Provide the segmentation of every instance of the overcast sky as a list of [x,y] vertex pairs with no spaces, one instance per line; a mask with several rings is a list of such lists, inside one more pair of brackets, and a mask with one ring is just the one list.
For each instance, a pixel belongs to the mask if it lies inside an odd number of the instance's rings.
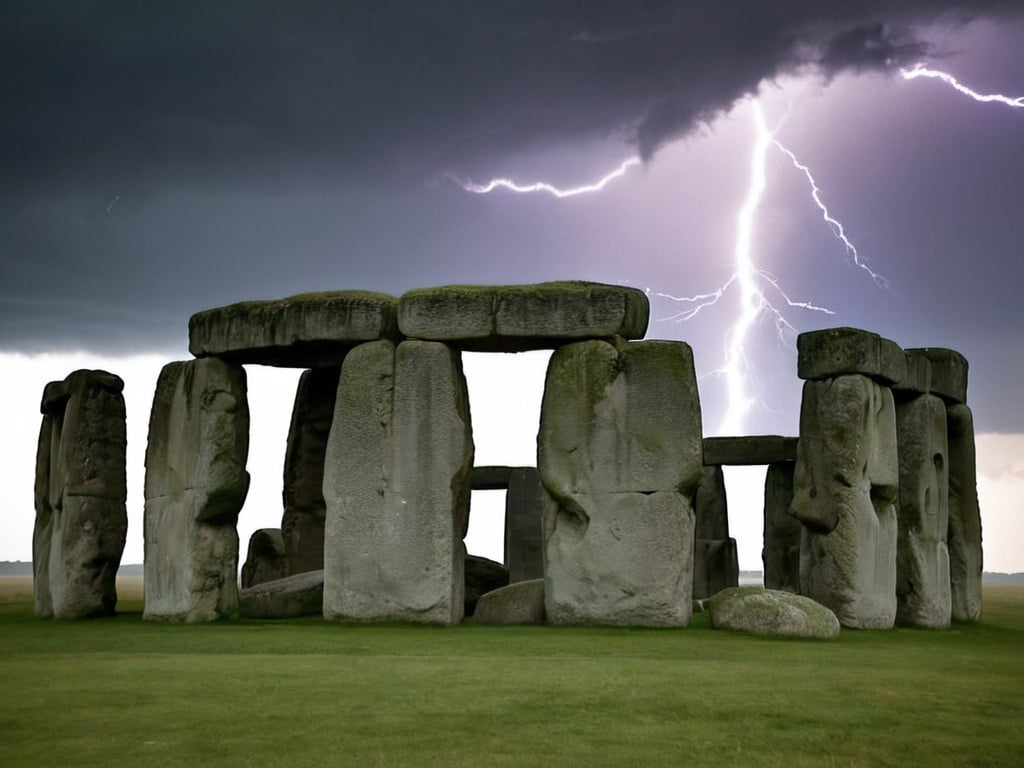
[[[835,314],[785,307],[788,329],[779,340],[771,312],[761,313],[746,342],[749,388],[759,400],[743,421],[743,431],[796,433],[800,389],[792,346],[796,332],[841,324],[871,329],[906,346],[952,346],[971,361],[970,400],[980,433],[1005,433],[1004,450],[1023,447],[1024,277],[1024,109],[973,101],[937,80],[903,80],[898,71],[919,62],[948,71],[979,92],[1024,96],[1024,9],[1020,2],[601,2],[52,2],[5,2],[0,33],[4,118],[0,123],[0,353],[184,356],[189,314],[211,306],[314,290],[362,288],[397,294],[419,286],[466,282],[511,283],[576,278],[631,284],[652,291],[651,337],[685,339],[694,347],[707,433],[713,433],[729,408],[719,369],[740,298],[735,286],[691,321],[667,321],[682,307],[656,294],[682,296],[716,292],[735,270],[736,219],[750,185],[756,97],[779,141],[812,170],[827,204],[880,281],[857,267],[813,204],[805,178],[778,148],[768,150],[765,195],[753,219],[752,259],[795,301],[810,302]],[[560,200],[544,194],[469,194],[447,175],[483,182],[496,175],[570,186],[595,180],[634,154],[645,160],[599,193]],[[38,391],[22,403],[4,383],[9,409],[35,411]],[[1008,456],[1005,479],[1024,483],[1024,464]],[[7,441],[33,454],[36,428]],[[761,280],[767,297],[783,308],[783,296]]]

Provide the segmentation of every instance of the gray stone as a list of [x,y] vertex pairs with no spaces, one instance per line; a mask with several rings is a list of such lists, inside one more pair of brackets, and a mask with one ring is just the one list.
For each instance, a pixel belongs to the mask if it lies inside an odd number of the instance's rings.
[[532,467],[511,468],[506,494],[504,540],[504,559],[509,571],[511,582],[531,580],[543,577],[543,569],[542,487],[538,470]]
[[931,361],[919,350],[909,349],[905,351],[906,375],[903,379],[893,384],[892,389],[897,398],[915,397],[922,394],[929,394],[931,386]]
[[696,492],[694,508],[695,514],[695,535],[696,539],[723,540],[729,537],[727,496],[724,475],[721,465],[706,465],[702,469],[702,476]]
[[36,519],[33,540],[34,599],[36,616],[70,619],[114,614],[117,600],[115,580],[127,533],[125,458],[126,426],[122,379],[105,371],[77,370],[62,381],[49,383],[44,391],[42,409],[43,416],[38,445],[35,484]]
[[327,447],[324,477],[326,508],[324,618],[339,620],[395,620],[453,624],[463,619],[465,537],[468,521],[473,445],[467,393],[458,353],[438,342],[407,341],[396,347],[386,340],[358,346],[349,353],[342,367],[334,420]]
[[737,587],[720,592],[712,598],[704,602],[713,628],[739,631],[772,636],[823,639],[832,639],[840,634],[840,624],[835,614],[826,607],[809,598],[788,592],[752,587]]
[[764,526],[762,555],[764,584],[766,588],[787,591],[795,593],[799,592],[800,549],[802,526],[790,513],[793,493],[795,462],[786,461],[769,464],[766,473],[764,499]]
[[547,373],[538,440],[538,464],[544,488],[545,596],[548,621],[555,624],[585,624],[679,626],[688,624],[691,611],[694,512],[691,503],[702,473],[700,407],[690,348],[682,342],[651,341],[625,344],[619,349],[601,340],[566,345],[553,353]]
[[870,377],[883,384],[892,384],[906,379],[906,361],[904,352],[897,344],[874,333],[846,327],[801,333],[797,338],[798,358],[798,377],[805,380],[816,380],[829,379],[848,374],[861,374]]
[[465,561],[465,567],[464,616],[473,616],[481,595],[509,584],[509,570],[503,565],[487,558],[467,554]]
[[296,574],[271,581],[263,582],[239,591],[239,616],[245,618],[273,619],[315,615],[321,615],[324,589],[324,572],[319,570]]
[[796,455],[797,438],[774,435],[762,435],[758,436],[724,437],[703,438],[703,462],[708,465],[764,465],[785,461],[795,461]]
[[956,622],[978,622],[982,612],[982,571],[983,563],[981,518],[977,490],[975,439],[972,412],[967,405],[955,404],[947,407],[947,426],[949,461],[949,527],[947,537],[950,565],[952,620]]
[[513,625],[544,624],[546,620],[543,579],[533,579],[512,584],[482,595],[477,605],[473,620],[478,624],[501,625]]
[[400,332],[411,338],[443,341],[462,350],[485,352],[508,352],[557,347],[565,343],[582,339],[620,336],[629,339],[644,338],[649,316],[649,304],[646,294],[634,288],[585,282],[553,282],[532,285],[490,286],[448,286],[413,290],[401,296],[398,313]]
[[364,291],[337,291],[305,294],[269,301],[248,301],[195,313],[189,320],[189,351],[197,357],[216,356],[241,364],[249,363],[305,368],[323,365],[340,365],[348,348],[364,341],[397,338],[397,298],[383,294]]
[[512,468],[507,466],[474,466],[471,475],[471,482],[472,490],[504,490],[508,488]]
[[724,589],[738,586],[739,572],[736,540],[732,538],[720,539],[697,539],[695,541],[694,551],[693,598],[699,600],[709,597]]
[[969,365],[965,357],[954,350],[943,348],[932,347],[907,350],[925,357],[930,361],[930,392],[941,397],[949,403],[965,404],[967,400],[968,374]]
[[245,589],[261,583],[278,580],[288,575],[288,560],[281,530],[265,528],[254,531],[249,540],[246,560],[241,569],[241,587]]
[[896,507],[898,468],[894,402],[891,391],[862,375],[848,375],[829,380],[804,382],[792,513],[803,525],[800,572],[801,592],[832,609],[844,627],[881,629],[893,627],[896,608],[895,588],[897,537]]
[[950,626],[951,609],[949,559],[946,540],[949,521],[948,503],[949,499],[946,407],[938,397],[925,394],[896,404],[897,437],[900,463],[899,484],[897,579],[896,585],[897,605],[896,623],[900,625],[939,628]]
[[287,575],[315,570],[323,570],[323,558],[325,504],[323,494],[323,475],[325,451],[333,417],[340,367],[311,369],[303,373],[298,384],[287,441],[284,467],[282,533],[287,559]]
[[237,610],[238,537],[235,524],[247,493],[249,478],[246,469],[249,419],[244,368],[215,358],[166,364],[158,378],[149,427],[145,484],[145,619],[199,622],[230,616]]

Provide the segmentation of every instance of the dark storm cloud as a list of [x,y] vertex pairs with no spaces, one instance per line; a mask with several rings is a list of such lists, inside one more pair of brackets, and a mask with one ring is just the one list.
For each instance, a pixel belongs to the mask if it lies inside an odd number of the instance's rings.
[[137,350],[179,344],[187,314],[218,303],[308,290],[322,282],[396,292],[440,279],[524,279],[508,258],[485,274],[455,235],[426,244],[424,234],[465,227],[471,213],[422,188],[444,170],[470,174],[508,153],[613,136],[649,156],[769,79],[795,69],[815,69],[827,77],[841,71],[892,67],[926,51],[913,26],[947,14],[989,13],[1014,3],[919,0],[847,2],[811,0],[725,2],[558,0],[484,2],[467,0],[340,2],[240,0],[154,2],[13,0],[0,6],[0,75],[4,118],[0,122],[0,349],[80,348]]
[[635,142],[645,157],[772,76],[817,60],[829,74],[844,68],[883,67],[923,51],[923,44],[890,31],[956,8],[958,3],[930,2],[643,2],[478,2],[443,0],[428,2],[40,2],[29,0],[4,6],[0,47],[5,83],[5,118],[0,129],[0,158],[9,190],[22,184],[148,178],[151,174],[184,177],[261,175],[336,178],[360,170],[430,173],[445,164],[541,142],[616,134]]

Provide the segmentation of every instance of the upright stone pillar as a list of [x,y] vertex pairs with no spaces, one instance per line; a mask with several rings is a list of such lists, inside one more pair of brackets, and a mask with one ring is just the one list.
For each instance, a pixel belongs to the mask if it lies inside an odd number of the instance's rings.
[[762,553],[764,586],[770,589],[799,593],[800,552],[802,529],[800,522],[790,514],[794,491],[795,461],[782,461],[769,464],[766,472],[764,500],[764,541]]
[[942,348],[922,348],[909,351],[925,356],[931,364],[931,391],[945,402],[947,420],[949,499],[949,522],[947,536],[950,566],[951,616],[955,622],[975,622],[981,619],[982,607],[981,587],[983,562],[981,517],[977,493],[976,458],[973,416],[967,404],[968,362],[958,351]]
[[340,366],[307,370],[300,377],[291,419],[285,458],[283,492],[284,510],[281,529],[287,560],[287,575],[323,569],[323,559],[325,504],[323,494],[323,472],[326,447],[334,412]]
[[171,363],[164,367],[158,379],[150,421],[146,460],[145,497],[145,619],[199,622],[230,616],[238,606],[238,537],[235,523],[248,491],[247,457],[249,419],[244,368],[212,357],[192,361]]
[[33,541],[34,598],[36,616],[71,619],[114,614],[117,600],[115,580],[126,538],[127,526],[125,465],[126,425],[122,379],[104,371],[78,370],[59,382],[52,382],[45,387],[41,408],[43,416],[38,446],[35,485],[36,520]]
[[508,487],[506,491],[504,549],[504,563],[510,573],[510,583],[543,578],[542,496],[542,489],[538,469],[531,467],[514,467],[510,469]]
[[874,334],[846,327],[802,334],[798,339],[798,374],[805,379],[791,513],[804,525],[801,547],[800,592],[832,609],[843,626],[858,628],[892,628],[896,612],[896,582],[898,462],[894,400],[889,385],[906,377],[905,355],[897,345]]
[[900,468],[899,485],[897,576],[897,625],[940,628],[949,626],[951,613],[950,577],[947,538],[949,498],[946,408],[941,399],[930,394],[930,363],[925,356],[907,352],[908,379],[895,385],[897,432]]
[[554,624],[685,626],[691,618],[694,527],[693,496],[700,481],[702,464],[700,407],[690,347],[682,342],[655,341],[613,344],[596,340],[565,345],[552,354],[547,373],[538,440],[538,465],[544,489],[545,598],[548,621]]
[[703,599],[711,596],[723,589],[737,586],[739,570],[736,541],[729,536],[727,495],[722,465],[705,465],[702,470],[702,477],[695,496],[695,533],[693,595],[694,599]]
[[473,447],[467,391],[459,353],[439,342],[405,341],[396,347],[387,340],[359,345],[348,354],[342,366],[334,419],[327,447],[323,488],[326,502],[324,616],[332,620],[383,621],[392,620],[450,624],[461,622],[464,608],[464,539],[468,523]]

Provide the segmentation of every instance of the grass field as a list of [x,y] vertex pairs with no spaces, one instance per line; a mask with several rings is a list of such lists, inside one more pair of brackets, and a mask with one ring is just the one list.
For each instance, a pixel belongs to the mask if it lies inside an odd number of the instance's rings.
[[1024,587],[988,587],[982,624],[948,630],[844,631],[837,641],[778,640],[713,631],[702,614],[685,630],[462,627],[447,628],[395,625],[343,626],[310,619],[269,622],[237,620],[193,627],[142,622],[139,580],[122,582],[120,616],[78,623],[33,619],[30,579],[0,578],[0,766],[559,766],[1024,766]]

